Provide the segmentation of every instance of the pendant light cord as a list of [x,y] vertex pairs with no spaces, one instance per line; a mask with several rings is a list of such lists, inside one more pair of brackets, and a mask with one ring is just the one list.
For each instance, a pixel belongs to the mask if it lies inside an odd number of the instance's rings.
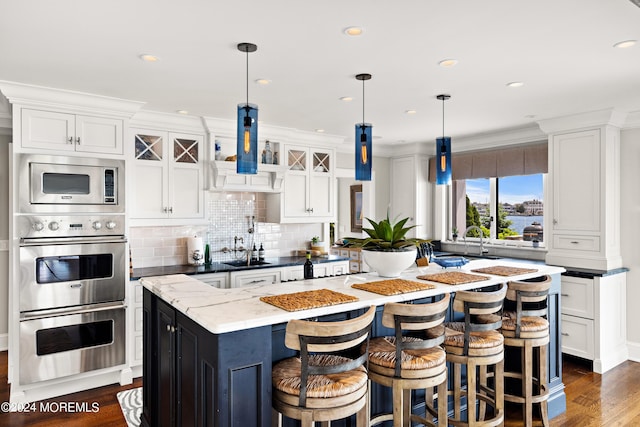
[[248,69],[249,71],[248,62],[248,54],[249,52],[248,47],[245,51],[246,53],[246,102],[247,106],[249,105],[248,96],[248,86],[249,88],[248,79]]
[[362,90],[363,92],[363,98],[362,96],[363,102],[362,100],[363,104],[362,108],[363,110],[363,118],[362,123],[364,127],[365,121],[365,81],[363,78],[362,82],[363,86]]
[[445,99],[443,96],[442,101],[442,138],[444,144],[445,132],[445,114],[444,109]]

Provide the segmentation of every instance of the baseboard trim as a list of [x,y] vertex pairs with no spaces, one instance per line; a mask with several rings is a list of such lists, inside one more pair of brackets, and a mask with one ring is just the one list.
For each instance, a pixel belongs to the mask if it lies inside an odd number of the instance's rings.
[[629,360],[637,362],[640,362],[640,343],[632,342],[627,342],[627,344]]

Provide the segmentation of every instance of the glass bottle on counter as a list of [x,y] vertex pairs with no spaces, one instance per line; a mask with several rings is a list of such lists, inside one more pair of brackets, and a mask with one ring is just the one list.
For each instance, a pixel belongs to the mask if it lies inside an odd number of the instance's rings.
[[254,242],[251,254],[251,260],[253,261],[257,261],[258,259],[258,252],[256,248],[255,244]]
[[311,253],[307,252],[306,256],[306,260],[304,266],[304,279],[313,279],[314,277],[313,269],[313,265],[311,261]]
[[263,247],[263,245],[261,242],[260,247],[258,253],[258,258],[261,262],[262,261],[265,259],[265,251]]
[[264,159],[263,163],[268,164],[273,164],[273,154],[270,145],[269,141],[266,141],[265,148]]
[[205,265],[209,265],[211,264],[210,245],[207,243],[205,246],[204,259]]

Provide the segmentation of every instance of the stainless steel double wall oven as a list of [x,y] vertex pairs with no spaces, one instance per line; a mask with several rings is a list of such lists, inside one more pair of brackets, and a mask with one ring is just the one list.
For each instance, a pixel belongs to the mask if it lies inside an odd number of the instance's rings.
[[127,265],[126,240],[124,229],[124,161],[31,155],[22,155],[19,186],[20,214],[16,221],[20,238],[19,261],[20,360],[19,378],[22,385],[120,365],[126,363],[126,316],[125,293]]

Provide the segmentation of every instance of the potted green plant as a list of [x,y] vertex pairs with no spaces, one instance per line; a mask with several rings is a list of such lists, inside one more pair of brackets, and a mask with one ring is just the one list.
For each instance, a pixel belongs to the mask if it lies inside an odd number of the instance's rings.
[[452,227],[452,237],[454,242],[456,242],[458,237],[458,230],[456,226]]
[[406,233],[417,226],[404,227],[410,218],[404,218],[397,221],[391,221],[387,211],[387,217],[379,222],[374,221],[369,218],[364,218],[370,223],[372,228],[363,228],[363,232],[367,234],[367,238],[346,238],[347,242],[346,246],[362,248],[364,261],[382,277],[399,277],[401,272],[409,267],[415,262],[418,244],[430,242],[424,239],[406,238]]
[[324,243],[325,242],[320,241],[320,237],[319,236],[315,236],[311,238],[311,250],[317,250],[315,251],[325,252],[326,250]]

